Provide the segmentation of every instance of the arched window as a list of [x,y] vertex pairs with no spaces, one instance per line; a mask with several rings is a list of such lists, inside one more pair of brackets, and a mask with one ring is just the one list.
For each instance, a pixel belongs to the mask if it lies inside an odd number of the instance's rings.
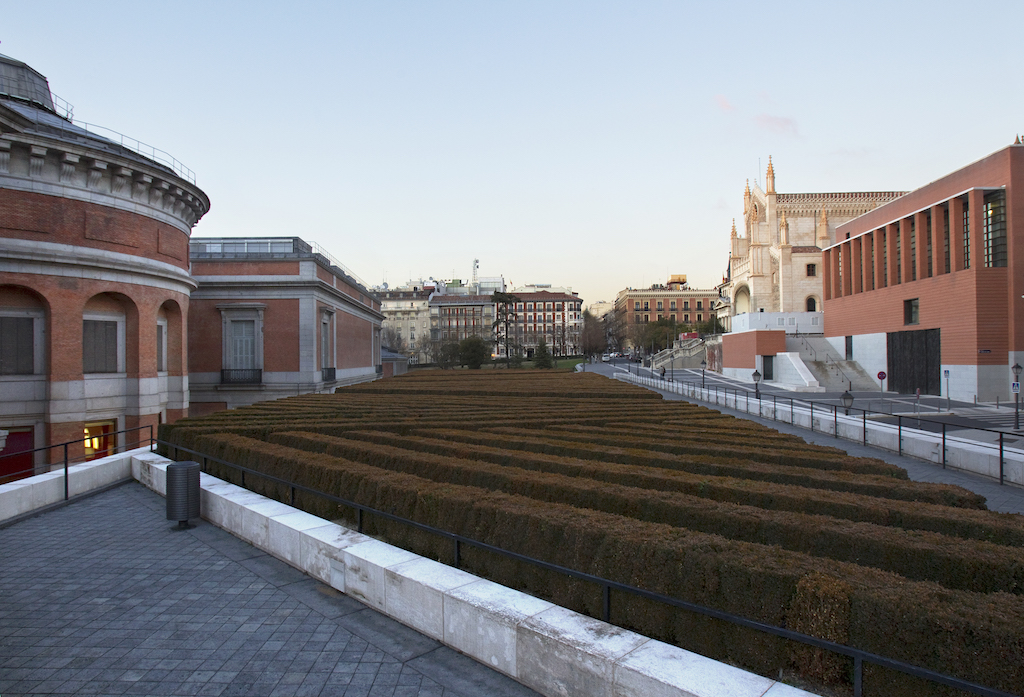
[[814,297],[808,297],[806,301],[806,311],[811,312],[817,312],[817,303]]

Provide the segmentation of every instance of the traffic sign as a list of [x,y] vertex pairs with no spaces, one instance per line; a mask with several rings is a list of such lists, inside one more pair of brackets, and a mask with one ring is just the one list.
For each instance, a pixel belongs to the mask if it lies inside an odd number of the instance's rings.
[[943,377],[945,378],[949,378],[950,376],[950,372],[947,368],[946,370],[943,370]]
[[1013,382],[1011,388],[1012,386],[1012,393],[1016,394],[1020,393],[1020,383],[1018,382]]
[[876,377],[880,380],[885,380],[887,376],[887,374],[883,371],[879,371]]

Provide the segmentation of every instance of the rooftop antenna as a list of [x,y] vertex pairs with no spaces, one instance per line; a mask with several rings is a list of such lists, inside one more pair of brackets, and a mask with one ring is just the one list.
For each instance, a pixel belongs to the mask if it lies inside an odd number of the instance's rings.
[[478,275],[479,259],[473,259],[472,283],[475,287],[478,283]]

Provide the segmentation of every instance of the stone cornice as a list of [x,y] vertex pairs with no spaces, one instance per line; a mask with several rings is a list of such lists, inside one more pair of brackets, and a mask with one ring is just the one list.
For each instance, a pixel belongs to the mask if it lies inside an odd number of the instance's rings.
[[205,193],[170,170],[155,163],[148,165],[140,155],[138,159],[118,155],[89,147],[87,143],[74,143],[34,133],[7,133],[0,137],[0,187],[86,201],[142,215],[176,227],[187,234],[209,208],[209,200]]
[[191,278],[198,284],[198,289],[192,293],[192,300],[233,300],[236,293],[238,298],[269,297],[277,298],[288,297],[297,297],[297,292],[312,290],[329,296],[338,305],[347,306],[352,314],[362,315],[365,319],[383,321],[385,315],[319,279],[304,279],[293,276],[217,276],[195,276]]
[[163,288],[188,295],[196,288],[196,283],[186,271],[174,265],[138,256],[87,247],[25,240],[13,238],[0,238],[0,271],[7,273],[24,273],[46,275],[66,276]]

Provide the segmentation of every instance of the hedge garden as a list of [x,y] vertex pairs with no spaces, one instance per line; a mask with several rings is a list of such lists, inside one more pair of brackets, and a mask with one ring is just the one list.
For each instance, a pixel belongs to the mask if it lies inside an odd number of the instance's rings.
[[[592,374],[428,371],[339,389],[336,394],[299,396],[161,426],[163,440],[378,509],[563,566],[834,641],[1015,694],[1024,693],[1024,517],[987,511],[982,497],[956,486],[911,482],[904,471],[880,460],[859,458],[686,402],[664,401],[656,393]],[[850,692],[851,660],[615,591],[611,607],[615,624],[775,678],[781,671],[840,694]],[[600,587],[464,546],[460,567],[598,618],[604,611]],[[451,563],[451,542],[368,514],[363,530],[428,557]],[[965,693],[866,664],[864,695],[957,695]],[[334,520],[354,521],[354,511],[299,493],[297,506]],[[247,487],[287,502],[290,490],[249,474]],[[239,484],[238,471],[211,463],[211,473]]]

